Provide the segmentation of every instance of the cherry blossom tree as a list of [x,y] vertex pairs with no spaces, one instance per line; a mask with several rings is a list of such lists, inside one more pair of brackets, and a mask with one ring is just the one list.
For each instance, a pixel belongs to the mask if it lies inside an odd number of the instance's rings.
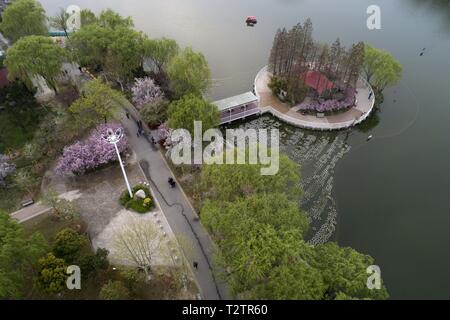
[[[102,136],[106,131],[109,128],[113,129],[114,131],[121,127],[118,123],[108,123],[97,126],[86,140],[82,142],[78,141],[71,145],[64,148],[63,156],[59,159],[56,170],[60,174],[82,174],[89,170],[92,170],[101,166],[117,160],[117,155],[114,146],[103,139]],[[128,141],[125,135],[117,145],[121,153],[125,152],[128,148]]]
[[9,163],[9,157],[5,155],[1,154],[0,155],[0,186],[5,186],[6,184],[5,180],[7,176],[11,174],[15,171],[15,167],[13,164]]
[[164,95],[160,87],[156,85],[152,79],[148,77],[143,78],[136,78],[134,85],[132,88],[133,100],[134,104],[139,108],[145,105],[145,104],[152,103],[163,98]]

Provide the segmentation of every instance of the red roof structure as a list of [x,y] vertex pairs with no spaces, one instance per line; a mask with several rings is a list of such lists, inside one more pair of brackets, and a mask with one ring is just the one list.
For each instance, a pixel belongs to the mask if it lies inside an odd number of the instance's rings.
[[314,89],[315,90],[320,94],[321,94],[326,91],[332,89],[336,87],[334,83],[327,78],[326,76],[321,73],[317,71],[309,71],[305,73],[304,73],[300,76],[307,86]]
[[0,68],[0,88],[2,88],[8,85],[9,84],[8,77],[8,72],[6,68],[2,68],[1,70]]

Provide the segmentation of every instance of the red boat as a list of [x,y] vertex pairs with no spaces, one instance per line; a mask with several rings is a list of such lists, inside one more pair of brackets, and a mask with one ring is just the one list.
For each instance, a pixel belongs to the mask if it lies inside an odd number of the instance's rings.
[[246,23],[249,24],[257,24],[257,18],[254,16],[248,16],[246,19]]

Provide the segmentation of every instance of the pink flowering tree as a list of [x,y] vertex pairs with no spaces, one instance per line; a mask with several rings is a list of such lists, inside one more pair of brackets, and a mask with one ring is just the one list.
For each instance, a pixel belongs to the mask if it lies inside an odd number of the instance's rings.
[[136,78],[134,84],[132,88],[133,101],[135,105],[139,108],[146,104],[154,102],[163,98],[164,94],[159,86],[157,86],[151,78],[147,77],[143,78]]
[[[91,132],[89,137],[85,141],[81,142],[79,141],[71,145],[64,148],[63,156],[59,159],[56,170],[59,174],[82,174],[88,171],[93,170],[99,167],[118,160],[114,145],[110,144],[101,137],[105,134],[108,128],[115,130],[122,127],[117,123],[109,123],[99,125]],[[121,153],[125,152],[128,148],[128,141],[125,134],[118,144],[118,148]]]
[[9,163],[9,159],[10,160],[8,156],[1,154],[0,155],[0,186],[5,186],[6,184],[6,180],[5,182],[6,177],[14,172],[16,168],[15,167],[13,164]]

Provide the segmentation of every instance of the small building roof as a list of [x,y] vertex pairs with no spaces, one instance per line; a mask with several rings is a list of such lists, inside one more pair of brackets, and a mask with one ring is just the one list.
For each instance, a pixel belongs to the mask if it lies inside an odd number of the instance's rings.
[[258,98],[251,92],[247,92],[242,94],[228,98],[217,101],[212,104],[214,104],[218,107],[219,111],[223,111],[235,107],[242,105],[247,104],[258,101]]
[[307,86],[312,88],[315,90],[320,94],[321,94],[325,91],[335,88],[335,84],[331,81],[324,75],[321,73],[317,71],[309,71],[301,75],[301,79],[304,81]]

